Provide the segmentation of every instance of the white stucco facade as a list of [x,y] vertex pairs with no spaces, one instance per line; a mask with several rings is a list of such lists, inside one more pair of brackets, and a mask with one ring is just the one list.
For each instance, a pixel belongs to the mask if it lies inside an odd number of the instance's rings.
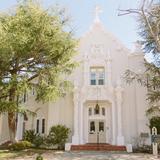
[[[36,120],[39,119],[39,130],[41,130],[42,119],[45,119],[45,133],[47,134],[51,126],[58,124],[63,124],[70,128],[71,132],[68,142],[71,144],[76,144],[97,143],[98,140],[101,143],[107,143],[117,145],[125,145],[130,143],[133,144],[133,139],[138,137],[142,133],[149,133],[149,130],[146,124],[148,123],[145,114],[147,108],[146,97],[146,89],[136,83],[129,85],[125,83],[123,76],[126,69],[131,69],[138,72],[144,70],[143,62],[144,60],[144,56],[138,47],[133,53],[125,47],[119,40],[104,28],[97,16],[88,32],[83,36],[81,37],[78,49],[78,54],[76,59],[80,64],[78,68],[76,68],[70,78],[74,85],[73,92],[69,93],[64,97],[59,99],[56,103],[50,102],[44,104],[35,102],[34,96],[31,92],[25,105],[31,110],[37,112],[37,117],[28,116],[28,120],[25,123],[25,129],[36,129]],[[91,85],[91,69],[102,68],[104,73],[103,84],[99,85]],[[17,133],[17,137],[21,138],[22,132],[22,123],[20,123]],[[94,110],[98,103],[99,111]],[[0,127],[0,133],[4,132]]]

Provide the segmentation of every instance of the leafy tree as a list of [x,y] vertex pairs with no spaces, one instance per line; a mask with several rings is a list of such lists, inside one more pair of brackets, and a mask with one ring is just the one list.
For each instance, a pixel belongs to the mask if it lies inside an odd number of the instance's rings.
[[142,39],[140,42],[142,45],[144,51],[147,55],[148,53],[153,56],[154,61],[151,63],[147,63],[149,62],[145,61],[146,70],[143,74],[138,74],[130,70],[127,70],[125,76],[127,80],[127,82],[132,82],[133,80],[137,80],[137,81],[148,89],[147,99],[149,100],[149,105],[150,107],[147,112],[149,115],[156,116],[160,115],[160,1],[158,0],[142,0],[142,4],[140,8],[138,9],[134,9],[120,10],[120,14],[119,15],[133,14],[133,13],[138,15],[139,31],[139,35],[140,35]]
[[71,73],[76,64],[72,60],[75,53],[75,49],[77,42],[74,38],[71,32],[66,31],[67,22],[63,10],[59,10],[57,7],[51,10],[46,10],[32,0],[25,1],[19,2],[13,13],[0,13],[0,113],[8,112],[8,119],[10,138],[11,141],[14,141],[15,137],[16,127],[16,114],[19,112],[25,112],[22,108],[22,95],[33,87],[35,87],[36,93],[36,100],[38,101],[42,100],[44,102],[52,99],[56,100],[59,96],[63,96],[68,88],[69,88],[70,84],[66,79],[67,75]]

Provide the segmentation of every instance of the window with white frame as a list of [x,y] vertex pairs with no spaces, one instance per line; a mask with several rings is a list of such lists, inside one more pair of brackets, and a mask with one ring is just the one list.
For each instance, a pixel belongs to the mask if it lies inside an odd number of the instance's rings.
[[92,85],[96,85],[96,69],[95,68],[91,68],[90,73],[90,84]]
[[32,95],[35,95],[35,87],[33,85],[32,90]]
[[40,120],[38,118],[36,121],[36,133],[40,133],[39,132]]
[[104,71],[104,67],[91,67],[90,70],[90,85],[104,85],[104,77],[105,79]]
[[23,103],[26,103],[28,99],[28,94],[26,90],[23,94],[22,101],[23,99]]
[[92,121],[90,123],[90,131],[91,133],[95,132],[95,123],[96,122]]
[[95,115],[99,115],[100,113],[100,107],[97,103],[94,109],[94,113]]
[[105,107],[98,106],[100,105],[98,104],[97,104],[93,107],[89,107],[88,110],[88,115],[91,116],[105,116],[106,115],[106,111]]
[[43,117],[42,122],[42,134],[46,133],[45,132],[45,119]]

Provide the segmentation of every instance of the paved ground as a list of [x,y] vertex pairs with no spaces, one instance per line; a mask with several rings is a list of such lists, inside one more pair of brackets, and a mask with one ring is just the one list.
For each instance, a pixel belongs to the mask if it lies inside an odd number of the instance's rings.
[[[120,153],[116,153],[98,152],[64,152],[60,151],[52,152],[54,151],[49,151],[49,152],[42,154],[44,158],[44,160],[160,160],[160,156],[159,158],[154,157],[153,155],[147,154],[134,154]],[[28,156],[16,158],[16,160],[35,160],[36,155],[29,156],[28,154]],[[11,159],[6,159],[9,160],[13,160]]]

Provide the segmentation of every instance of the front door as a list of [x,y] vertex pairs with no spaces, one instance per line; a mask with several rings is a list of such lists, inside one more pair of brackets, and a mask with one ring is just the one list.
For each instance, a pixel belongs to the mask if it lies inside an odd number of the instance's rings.
[[88,132],[89,136],[88,135],[89,141],[87,142],[92,143],[106,143],[106,132],[105,121],[103,120],[89,120],[89,128]]

